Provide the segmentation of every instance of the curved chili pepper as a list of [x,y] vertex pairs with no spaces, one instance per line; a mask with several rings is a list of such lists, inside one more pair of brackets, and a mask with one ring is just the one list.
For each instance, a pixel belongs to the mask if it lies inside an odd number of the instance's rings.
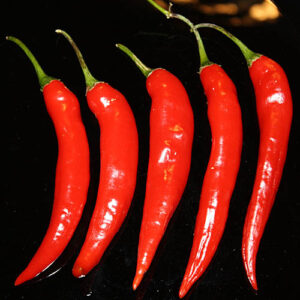
[[53,121],[58,141],[58,158],[56,168],[55,187],[53,208],[49,226],[41,244],[30,262],[26,268],[18,277],[15,282],[15,285],[19,285],[24,282],[33,278],[50,266],[64,250],[71,238],[79,222],[86,201],[90,175],[89,164],[89,149],[88,142],[84,126],[81,119],[79,103],[75,95],[60,81],[46,75],[31,52],[21,41],[14,37],[9,36],[7,39],[16,43],[26,54],[31,61],[37,74],[43,94],[48,113]]
[[153,70],[147,67],[126,47],[120,44],[115,45],[124,52],[136,63],[147,79],[146,84],[147,90],[152,99],[152,103],[150,115],[150,144],[148,170],[146,186],[146,190],[143,214],[139,240],[136,274],[133,283],[133,290],[137,288],[142,279],[144,274],[150,266],[158,246],[163,236],[169,222],[181,198],[183,192],[185,188],[190,168],[191,156],[194,128],[193,113],[187,93],[180,81],[172,74],[166,70],[159,68]]
[[172,13],[171,10],[167,11],[159,6],[151,0],[147,0],[168,18],[174,18],[179,19],[187,24],[191,29],[196,37],[200,58],[200,79],[207,97],[208,111],[208,117],[211,129],[212,143],[210,156],[202,187],[197,218],[194,231],[194,238],[189,260],[179,292],[179,298],[184,297],[193,284],[197,281],[207,268],[213,257],[223,234],[227,219],[231,196],[235,185],[240,163],[242,144],[242,125],[241,112],[236,89],[234,84],[222,68],[208,59],[202,40],[198,32],[190,21],[182,15]]
[[273,60],[263,55],[253,52],[248,48],[239,40],[227,31],[221,27],[213,24],[200,24],[196,27],[210,27],[220,31],[231,39],[241,50],[247,62],[256,97],[256,105],[260,131],[259,153],[255,180],[251,198],[247,212],[243,231],[242,250],[243,261],[247,276],[253,288],[257,291],[256,268],[256,258],[263,232],[273,205],[280,182],[286,157],[293,111],[291,94],[287,77],[281,66]]
[[208,117],[211,129],[212,143],[210,156],[202,187],[201,195],[194,233],[194,238],[189,260],[179,293],[180,299],[184,296],[190,288],[200,277],[204,273],[215,253],[224,231],[231,197],[235,184],[240,164],[241,151],[242,145],[242,126],[241,113],[235,86],[228,76],[221,67],[216,64],[212,64],[201,69],[200,74],[200,79],[207,97],[208,113]]
[[100,176],[96,205],[91,219],[85,241],[73,267],[73,275],[77,277],[83,277],[93,268],[98,264],[106,249],[115,235],[119,230],[128,212],[134,193],[136,181],[138,158],[138,135],[134,116],[128,103],[123,95],[108,84],[97,80],[92,76],[88,69],[78,48],[70,36],[65,32],[61,30],[56,30],[57,33],[61,33],[68,40],[75,51],[83,71],[85,77],[87,88],[86,96],[89,107],[96,117],[99,123],[101,133],[100,140],[100,157],[101,161]]

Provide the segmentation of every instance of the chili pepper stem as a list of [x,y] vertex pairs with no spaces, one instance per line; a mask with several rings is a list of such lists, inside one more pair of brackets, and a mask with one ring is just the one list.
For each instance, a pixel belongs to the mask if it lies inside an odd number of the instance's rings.
[[150,75],[153,70],[145,65],[132,51],[125,46],[121,44],[116,44],[117,49],[118,48],[126,54],[133,60],[136,65],[144,75],[146,78]]
[[210,23],[202,23],[195,25],[195,29],[202,28],[211,28],[216,30],[222,33],[230,39],[239,47],[247,62],[247,65],[250,67],[254,61],[261,57],[261,54],[256,53],[248,48],[244,43],[228,31],[222,27],[218,25]]
[[12,36],[6,36],[6,40],[12,41],[13,42],[19,46],[24,52],[31,62],[32,63],[38,78],[40,86],[41,91],[43,91],[43,88],[53,80],[55,80],[55,78],[48,76],[43,70],[37,60],[33,54],[23,42],[17,38]]
[[86,84],[87,90],[89,90],[93,88],[93,87],[100,81],[93,77],[86,64],[81,52],[78,47],[73,40],[69,34],[64,31],[60,29],[58,29],[54,32],[61,34],[68,40],[75,52],[75,54],[76,54],[83,72]]
[[170,1],[169,6],[169,10],[166,10],[163,8],[158,4],[155,1],[151,0],[147,0],[149,3],[159,11],[164,14],[167,18],[171,18],[172,13],[171,12],[171,8],[173,4]]
[[182,21],[187,24],[190,28],[191,32],[193,32],[195,36],[197,41],[199,54],[200,58],[200,73],[203,68],[212,64],[208,57],[201,37],[198,31],[195,27],[193,23],[187,18],[179,14],[172,13],[171,11],[172,3],[169,4],[169,10],[167,10],[158,5],[157,3],[152,0],[147,0],[150,4],[162,13],[169,19],[169,18],[173,18],[178,19]]

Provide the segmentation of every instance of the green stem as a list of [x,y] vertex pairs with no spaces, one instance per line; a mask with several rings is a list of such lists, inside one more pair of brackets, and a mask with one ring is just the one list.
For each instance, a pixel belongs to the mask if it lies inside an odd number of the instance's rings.
[[239,47],[247,62],[247,65],[250,67],[254,61],[260,57],[262,55],[258,53],[256,53],[251,50],[240,40],[228,31],[222,27],[215,24],[207,23],[201,23],[196,25],[195,24],[195,28],[212,28],[219,31],[229,38],[230,39]]
[[75,52],[75,54],[76,54],[83,72],[86,84],[87,90],[89,90],[93,88],[95,84],[99,82],[99,80],[95,79],[92,75],[87,66],[81,53],[81,52],[78,47],[73,40],[69,34],[64,31],[60,29],[58,29],[54,32],[61,34],[68,40]]
[[15,37],[11,36],[7,36],[6,39],[13,42],[19,46],[25,53],[33,65],[39,81],[41,91],[43,91],[44,86],[48,84],[53,80],[55,80],[55,78],[48,76],[43,70],[37,60],[32,53],[24,43]]
[[125,46],[121,44],[116,44],[116,48],[117,47],[126,54],[133,60],[136,65],[144,75],[147,78],[153,70],[145,65],[132,51]]
[[157,3],[152,0],[147,0],[150,4],[162,13],[169,19],[170,18],[174,18],[178,19],[182,21],[188,25],[195,36],[197,41],[199,54],[200,58],[200,70],[204,67],[212,64],[208,57],[201,37],[198,31],[195,27],[193,23],[187,18],[179,14],[172,13],[171,10],[171,2],[170,5],[169,10],[167,10],[158,5]]
[[170,11],[166,10],[156,3],[155,1],[151,0],[147,0],[149,3],[159,11],[164,14],[167,18],[171,18],[172,13],[171,13],[170,9],[172,5],[172,3],[170,3],[169,10]]

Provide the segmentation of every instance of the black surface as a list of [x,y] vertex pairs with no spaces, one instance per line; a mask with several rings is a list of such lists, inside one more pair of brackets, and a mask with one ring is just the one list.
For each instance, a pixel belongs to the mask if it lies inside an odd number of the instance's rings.
[[[176,299],[190,251],[201,186],[210,150],[210,132],[206,112],[206,102],[197,72],[199,65],[197,49],[193,36],[185,25],[176,20],[168,20],[144,1],[136,0],[102,1],[66,2],[61,1],[41,2],[37,4],[8,2],[2,3],[2,13],[8,17],[1,26],[1,98],[3,149],[2,160],[4,184],[0,203],[1,233],[1,252],[0,299],[6,299],[124,299]],[[208,269],[185,299],[281,299],[285,297],[293,299],[300,295],[297,284],[299,245],[299,201],[298,186],[300,177],[299,150],[299,100],[300,93],[299,82],[299,5],[297,1],[277,1],[284,16],[273,22],[254,23],[249,26],[230,27],[229,17],[204,15],[195,10],[193,5],[174,5],[174,11],[185,15],[195,22],[207,21],[224,25],[245,42],[249,47],[274,59],[283,66],[289,79],[294,101],[294,117],[287,160],[278,194],[262,240],[257,260],[258,293],[254,293],[246,278],[241,259],[241,249],[242,228],[255,174],[259,136],[253,91],[244,60],[237,48],[228,40],[218,33],[208,29],[200,30],[210,58],[223,66],[237,86],[243,116],[244,138],[241,166],[231,204],[226,229],[216,254]],[[144,77],[128,58],[113,45],[119,41],[131,48],[149,67],[164,67],[179,77],[188,91],[195,116],[195,135],[191,171],[185,192],[151,268],[137,292],[133,292],[131,286],[135,271],[139,229],[141,220],[146,177],[148,153],[148,117],[151,103],[146,91]],[[140,140],[140,154],[136,192],[126,221],[97,268],[84,279],[75,279],[71,273],[72,266],[82,244],[97,192],[99,164],[99,130],[96,120],[86,105],[84,80],[79,65],[71,47],[64,38],[53,31],[58,28],[65,30],[72,36],[82,51],[90,70],[97,79],[107,81],[125,95],[135,114]],[[57,144],[53,126],[45,108],[34,71],[29,61],[17,46],[4,40],[4,35],[13,35],[24,41],[36,56],[47,74],[60,78],[78,96],[90,144],[92,177],[88,201],[83,218],[72,241],[64,253],[43,275],[41,279],[18,287],[13,286],[14,280],[26,266],[36,250],[46,230],[51,211],[57,153]],[[241,5],[246,1],[234,1]]]

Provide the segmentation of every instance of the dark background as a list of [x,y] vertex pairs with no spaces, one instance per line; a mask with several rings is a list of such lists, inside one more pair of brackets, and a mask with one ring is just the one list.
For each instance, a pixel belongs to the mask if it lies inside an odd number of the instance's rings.
[[[206,102],[198,76],[199,60],[194,37],[185,25],[176,20],[168,20],[143,0],[104,0],[67,3],[63,1],[44,1],[34,5],[25,1],[17,5],[14,1],[2,3],[2,13],[8,17],[1,25],[1,99],[3,148],[2,167],[4,182],[0,204],[1,257],[0,294],[1,299],[118,299],[178,299],[177,295],[189,256],[202,181],[210,151],[210,132],[206,112]],[[283,16],[272,20],[260,21],[249,16],[250,5],[261,1],[235,0],[238,11],[230,15],[210,10],[209,15],[202,5],[226,4],[230,1],[206,1],[174,4],[173,10],[186,16],[194,22],[213,22],[224,26],[238,36],[253,50],[271,57],[283,66],[289,79],[294,101],[294,116],[287,160],[278,194],[262,240],[257,260],[257,275],[259,291],[254,293],[246,278],[241,259],[241,243],[243,223],[255,175],[259,135],[253,91],[244,59],[236,47],[222,35],[209,29],[200,30],[210,59],[222,65],[236,85],[243,115],[244,139],[241,166],[231,204],[226,228],[217,252],[208,269],[185,299],[280,299],[284,297],[295,300],[300,294],[297,285],[299,262],[299,205],[298,185],[300,177],[299,146],[299,105],[300,87],[299,83],[300,23],[297,15],[300,10],[299,1],[276,1]],[[123,43],[133,50],[148,66],[166,68],[180,78],[188,92],[195,116],[195,135],[190,176],[180,204],[172,220],[151,267],[139,289],[133,293],[131,286],[135,271],[139,229],[142,216],[148,157],[149,120],[150,100],[145,88],[145,78],[128,58],[113,45],[118,42]],[[136,192],[126,221],[98,266],[85,279],[75,279],[70,271],[82,244],[97,192],[99,165],[99,129],[96,120],[88,108],[85,99],[85,86],[81,70],[71,47],[63,37],[54,33],[57,28],[67,31],[79,46],[93,75],[98,79],[109,83],[125,95],[135,115],[140,139],[140,152]],[[54,129],[46,110],[36,77],[30,62],[15,44],[5,41],[5,35],[13,35],[21,39],[34,53],[47,74],[59,78],[78,96],[91,150],[91,182],[87,205],[81,222],[70,244],[60,258],[36,280],[20,287],[13,287],[14,280],[27,265],[40,243],[48,225],[52,206],[57,146]]]

